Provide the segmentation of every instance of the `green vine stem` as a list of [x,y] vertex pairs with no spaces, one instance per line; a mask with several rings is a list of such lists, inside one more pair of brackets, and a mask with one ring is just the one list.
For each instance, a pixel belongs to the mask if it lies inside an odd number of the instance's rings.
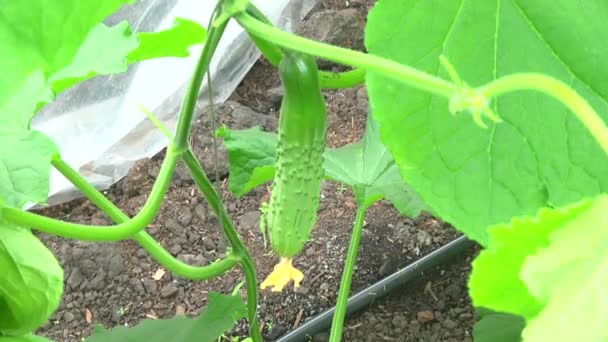
[[360,244],[365,216],[366,216],[367,206],[359,206],[357,210],[355,221],[346,259],[337,300],[335,313],[334,314],[330,334],[330,342],[337,342],[341,341],[343,330],[343,326],[346,314],[349,295],[353,276]]
[[257,288],[257,276],[254,262],[249,252],[239,237],[232,221],[218,193],[208,178],[199,162],[189,148],[184,155],[184,161],[190,172],[194,181],[207,200],[212,210],[220,222],[224,233],[232,248],[232,252],[239,258],[246,280],[248,303],[248,318],[250,326],[250,334],[257,342],[256,335],[261,342],[261,336],[259,328],[257,312],[258,295]]
[[[134,234],[133,239],[137,241],[153,258],[170,271],[183,277],[194,280],[203,280],[218,277],[232,268],[238,263],[239,259],[230,253],[227,257],[209,265],[198,267],[192,266],[182,262],[174,257],[168,252],[151,236],[144,229]],[[73,184],[94,204],[116,223],[123,223],[128,221],[129,217],[68,164],[58,155],[52,159],[52,165]]]
[[[304,53],[311,54],[336,62],[373,71],[419,89],[449,98],[453,97],[457,92],[455,85],[442,79],[420,71],[408,66],[383,58],[318,42],[289,33],[280,30],[257,20],[245,11],[236,15],[237,21],[252,35],[278,45]],[[508,92],[518,90],[534,90],[542,92],[558,99],[574,112],[587,127],[604,150],[608,152],[608,129],[603,121],[588,103],[575,91],[560,81],[546,75],[522,73],[501,77],[480,88],[480,93],[487,99]]]
[[[257,275],[253,259],[240,239],[232,221],[225,208],[218,192],[211,183],[198,160],[189,147],[183,157],[185,163],[193,179],[209,204],[212,210],[218,219],[225,237],[232,247],[232,253],[238,257],[246,279],[248,303],[248,317],[250,324],[250,334],[255,341],[262,341],[258,323],[257,308],[258,297],[257,286]],[[142,105],[139,106],[151,121],[168,139],[173,140],[171,132],[166,127],[152,112],[148,110]]]
[[198,61],[182,105],[177,126],[174,142],[176,150],[180,152],[185,152],[188,148],[188,142],[193,114],[195,109],[202,83],[210,62],[228,23],[228,20],[216,20],[222,17],[223,1],[218,1],[213,13],[209,21],[209,28],[205,44]]
[[240,12],[234,18],[252,35],[292,50],[316,56],[339,63],[367,70],[371,70],[414,87],[449,98],[456,92],[453,84],[447,81],[394,61],[361,52],[338,47],[301,37],[281,30],[261,22],[245,12]]
[[0,208],[0,216],[9,221],[16,224],[37,229],[44,232],[67,238],[89,241],[117,241],[127,239],[145,228],[152,223],[161,206],[163,198],[168,190],[176,164],[180,154],[175,151],[170,143],[168,149],[157,179],[147,200],[141,211],[133,218],[125,222],[116,225],[108,226],[96,226],[65,222],[15,208]]
[[578,117],[591,133],[607,154],[608,152],[608,128],[605,123],[585,99],[580,96],[577,92],[562,82],[551,77],[540,74],[522,73],[502,77],[491,82],[484,86],[479,88],[479,92],[488,100],[494,97],[510,92],[520,90],[532,90],[541,92],[554,98],[560,101],[565,105]]
[[[364,83],[365,79],[365,71],[359,68],[359,69],[336,73],[335,72],[319,71],[321,88],[332,89],[349,88]],[[285,53],[276,45],[269,41],[261,39],[254,35],[250,34],[250,37],[263,54],[275,67],[278,66]],[[272,22],[252,3],[250,2],[247,7],[247,13],[249,14],[254,18],[267,25],[273,26]]]

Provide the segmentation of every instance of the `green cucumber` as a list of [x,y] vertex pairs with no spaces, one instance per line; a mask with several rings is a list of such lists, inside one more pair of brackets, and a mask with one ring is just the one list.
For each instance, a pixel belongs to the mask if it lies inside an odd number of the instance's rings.
[[[281,107],[279,123],[275,173],[266,219],[271,245],[273,249],[282,260],[280,264],[291,266],[291,260],[300,253],[307,241],[316,223],[321,194],[321,188],[324,174],[323,165],[323,154],[326,146],[327,124],[327,112],[325,102],[320,88],[317,64],[312,57],[288,51],[279,64],[279,73],[285,92]],[[291,277],[298,287],[299,281]]]

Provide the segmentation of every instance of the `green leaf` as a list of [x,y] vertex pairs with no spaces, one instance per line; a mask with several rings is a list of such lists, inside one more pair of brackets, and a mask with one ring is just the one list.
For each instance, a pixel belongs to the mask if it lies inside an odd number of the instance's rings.
[[[3,49],[3,54],[0,63],[0,108],[13,94],[12,87],[20,87],[30,74],[39,70],[47,77],[70,64],[80,47],[91,31],[95,27],[110,14],[116,11],[123,5],[133,1],[127,0],[111,0],[100,2],[69,0],[54,2],[51,7],[46,0],[25,0],[23,1],[3,1],[0,7],[0,45]],[[26,99],[25,101],[38,102],[38,99]]]
[[31,332],[46,322],[59,306],[63,292],[63,270],[54,256],[30,230],[0,222],[0,275],[0,335],[7,335],[18,336]]
[[387,198],[402,214],[415,217],[423,210],[429,210],[417,194],[404,182],[400,176],[396,165],[391,154],[381,142],[378,135],[378,126],[372,115],[368,115],[366,130],[362,139],[356,143],[335,149],[328,149],[325,154],[324,168],[328,177],[354,188],[359,204],[368,205],[382,198]]
[[[327,149],[324,155],[324,167],[326,177],[350,186],[354,188],[359,202],[365,206],[383,198],[388,199],[402,214],[415,217],[423,210],[429,210],[412,189],[404,183],[390,154],[377,138],[377,126],[374,120],[370,119],[364,136],[359,142],[336,149]],[[231,130],[226,127],[221,127],[217,135],[223,137],[227,149],[230,162],[230,190],[238,197],[242,196],[253,189],[271,180],[274,176],[274,168],[277,140],[275,134],[262,131],[260,127],[256,127],[243,130]]]
[[594,199],[586,199],[560,209],[541,209],[536,217],[515,218],[510,225],[499,225],[490,229],[491,240],[488,249],[482,251],[474,262],[469,286],[473,305],[526,317],[527,325],[522,334],[524,341],[605,341],[608,337],[608,327],[604,324],[608,319],[608,313],[605,309],[608,305],[604,286],[608,281],[608,232],[605,228],[608,223],[608,195],[602,195]]
[[110,0],[99,3],[68,0],[55,3],[50,7],[46,1],[36,0],[4,1],[0,7],[0,44],[2,51],[0,62],[0,198],[8,205],[20,208],[25,202],[42,203],[48,197],[51,156],[59,152],[53,142],[40,132],[29,131],[30,123],[37,109],[53,100],[54,94],[63,91],[79,82],[97,75],[119,73],[127,70],[128,62],[127,56],[132,52],[136,58],[130,62],[165,56],[187,56],[187,46],[202,42],[205,30],[193,22],[179,18],[176,26],[166,31],[157,33],[140,33],[141,44],[132,32],[127,22],[123,22],[113,27],[107,27],[101,21],[131,0]]
[[0,117],[0,197],[6,205],[21,208],[27,202],[41,203],[47,199],[50,186],[49,179],[51,165],[50,163],[52,156],[59,151],[54,143],[45,135],[36,131],[29,131],[4,117]]
[[521,333],[525,325],[525,321],[522,317],[514,315],[493,312],[482,317],[480,321],[475,324],[473,331],[473,337],[475,342],[521,342]]
[[24,335],[15,337],[4,337],[0,336],[0,342],[52,342],[54,341],[45,337],[31,334],[26,334],[28,335]]
[[548,234],[556,228],[562,225],[586,207],[584,206],[575,206],[556,210],[542,209],[536,217],[528,217],[514,218],[510,224],[493,226],[489,231],[491,239],[488,248],[482,251],[473,263],[473,270],[469,280],[469,288],[473,303],[476,307],[487,307],[498,311],[514,313],[529,318],[537,314],[542,308],[543,304],[530,293],[526,285],[520,277],[520,271],[527,257],[536,252],[538,248],[549,243]]
[[217,136],[222,137],[227,149],[230,163],[229,170],[229,188],[235,195],[238,198],[255,188],[273,179],[275,171],[274,166],[277,142],[276,134],[264,132],[261,127],[254,127],[242,130],[230,130],[226,126],[222,126],[217,132]]
[[[448,100],[407,86],[369,70],[366,77],[371,107],[380,126],[381,138],[394,157],[405,181],[415,189],[435,213],[472,238],[485,245],[488,241],[487,226],[508,222],[512,216],[534,215],[539,208],[562,206],[608,190],[608,160],[599,146],[580,122],[557,100],[535,92],[520,92],[502,97],[490,104],[491,108],[504,122],[500,123],[488,122],[488,129],[482,129],[474,123],[470,114],[451,115],[448,108]],[[599,37],[608,37],[608,23],[600,13],[608,13],[608,1],[591,0],[581,3],[569,0],[507,1],[490,0],[420,1],[380,0],[369,15],[365,41],[369,52],[449,80],[447,73],[440,65],[439,56],[445,55],[465,82],[474,87],[515,72],[538,72],[547,74],[570,84],[605,118],[608,110],[608,46]]]
[[164,31],[156,33],[137,33],[140,42],[139,46],[128,55],[129,63],[134,63],[142,60],[163,57],[186,57],[190,55],[188,48],[194,45],[203,43],[206,36],[206,30],[196,22],[182,18],[176,18],[174,27]]
[[209,303],[207,308],[199,317],[194,319],[183,316],[177,316],[171,319],[163,320],[146,320],[132,328],[120,326],[110,330],[98,329],[95,334],[85,341],[89,342],[116,341],[133,341],[162,342],[166,341],[185,342],[191,341],[210,342],[214,341],[225,332],[231,329],[237,321],[246,316],[246,307],[239,295],[225,295],[212,292],[209,295]]
[[521,270],[520,275],[532,294],[545,304],[543,310],[529,322],[523,333],[524,341],[553,341],[557,342],[576,341],[608,341],[608,318],[606,288],[608,281],[608,225],[608,195],[602,195],[592,200],[585,200],[580,206],[585,208],[573,216],[569,220],[549,234],[549,245],[538,249],[536,253],[528,257]]
[[105,75],[125,72],[128,68],[126,56],[139,45],[136,36],[132,34],[131,28],[127,22],[122,22],[112,27],[108,27],[102,23],[98,24],[87,37],[80,47],[70,64],[60,70],[52,75],[49,80],[52,84],[53,92],[59,93],[76,84],[98,75]]

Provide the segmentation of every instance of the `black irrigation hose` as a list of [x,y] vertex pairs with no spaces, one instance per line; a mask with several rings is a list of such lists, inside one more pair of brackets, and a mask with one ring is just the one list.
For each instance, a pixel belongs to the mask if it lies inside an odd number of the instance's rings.
[[[349,298],[347,309],[347,316],[366,307],[376,300],[384,296],[413,279],[429,269],[440,264],[462,252],[466,249],[476,244],[463,235],[408,265],[402,269],[366,288]],[[278,339],[277,342],[300,342],[309,341],[314,335],[330,328],[332,319],[336,308],[334,307],[324,312]]]

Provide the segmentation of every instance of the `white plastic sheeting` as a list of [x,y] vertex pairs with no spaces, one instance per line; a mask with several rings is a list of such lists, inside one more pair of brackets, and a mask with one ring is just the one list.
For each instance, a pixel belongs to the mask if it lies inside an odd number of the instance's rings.
[[[181,102],[202,48],[201,44],[190,49],[191,55],[186,58],[164,58],[146,61],[130,66],[127,73],[98,77],[87,81],[59,95],[56,101],[44,108],[32,123],[32,128],[43,132],[56,142],[64,159],[98,188],[105,189],[124,177],[136,160],[153,156],[167,146],[168,140],[149,121],[139,107],[141,103],[156,115],[173,131],[176,126]],[[134,4],[126,6],[105,22],[110,26],[127,19],[135,32],[146,31],[158,31],[172,27],[177,16],[199,22],[206,27],[217,0],[141,0]],[[229,97],[260,55],[258,50],[241,27],[233,21],[228,25],[211,63],[212,89],[217,102],[223,102]],[[253,0],[255,4],[279,27],[292,32],[318,0]],[[48,204],[58,204],[79,197],[80,193],[58,171],[52,170],[51,185]],[[204,83],[199,102],[203,106],[207,104],[207,87]]]

